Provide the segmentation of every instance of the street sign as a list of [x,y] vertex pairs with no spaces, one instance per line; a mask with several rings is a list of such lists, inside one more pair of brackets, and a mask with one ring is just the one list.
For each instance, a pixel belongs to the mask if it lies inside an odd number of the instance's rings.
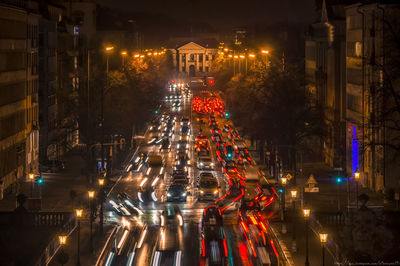
[[319,187],[310,187],[312,188],[308,187],[305,187],[304,190],[304,192],[316,193],[319,192]]
[[317,182],[314,177],[313,174],[311,174],[308,179],[306,183],[308,185],[312,187],[318,184],[317,183]]

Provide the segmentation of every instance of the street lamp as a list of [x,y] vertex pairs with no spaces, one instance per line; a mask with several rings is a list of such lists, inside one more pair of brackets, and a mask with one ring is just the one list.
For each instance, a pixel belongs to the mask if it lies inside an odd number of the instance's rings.
[[360,175],[360,173],[358,169],[356,169],[356,171],[354,173],[354,177],[356,184],[356,206],[358,210],[358,186]]
[[322,247],[322,266],[325,266],[325,244],[327,241],[328,234],[324,233],[321,233],[319,234]]
[[59,235],[59,242],[60,246],[64,246],[65,245],[67,240],[67,236],[65,235]]
[[93,202],[95,192],[93,190],[89,190],[88,193],[90,209],[90,250],[92,253],[93,249],[93,239],[92,235],[93,223]]
[[35,175],[33,173],[29,173],[29,176],[28,174],[29,179],[31,182],[31,199],[33,196],[33,184]]
[[79,266],[80,264],[80,221],[82,217],[83,211],[82,209],[76,209],[75,212],[76,217],[77,221],[77,235],[78,233],[77,240],[77,265]]
[[292,244],[292,248],[295,252],[296,250],[296,228],[295,215],[296,213],[295,202],[297,195],[297,190],[291,190],[291,194],[293,207],[293,214],[292,221],[293,227]]
[[303,209],[303,215],[305,219],[306,223],[306,257],[305,266],[309,266],[309,257],[308,236],[308,225],[309,221],[310,209]]
[[100,216],[99,220],[100,228],[100,233],[104,232],[103,231],[103,206],[104,192],[102,191],[102,187],[103,187],[105,182],[104,178],[99,178],[98,181],[100,189],[99,193],[100,199]]
[[127,55],[128,54],[126,50],[122,50],[121,52],[122,62],[122,66],[124,69],[124,59]]
[[265,65],[267,68],[267,55],[269,54],[269,50],[262,50],[261,53],[264,54]]
[[281,213],[282,229],[282,233],[285,234],[286,232],[286,226],[284,222],[285,222],[285,187],[287,183],[287,178],[285,177],[281,177],[282,189],[282,202]]

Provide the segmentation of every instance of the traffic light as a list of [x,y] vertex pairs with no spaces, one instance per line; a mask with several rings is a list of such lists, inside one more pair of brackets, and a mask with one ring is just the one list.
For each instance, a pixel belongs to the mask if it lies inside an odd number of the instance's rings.
[[230,115],[228,112],[225,112],[225,116],[227,119]]
[[155,110],[155,114],[158,114],[160,112],[157,110]]
[[283,193],[283,189],[279,189],[278,191],[279,193]]
[[338,184],[342,183],[343,179],[342,181],[342,177],[336,177],[335,182]]
[[36,180],[37,184],[40,185],[44,183],[44,179],[40,176],[38,176]]
[[227,153],[227,155],[226,153],[228,159],[232,159],[233,155],[233,148],[230,144],[229,147],[228,145],[226,149]]

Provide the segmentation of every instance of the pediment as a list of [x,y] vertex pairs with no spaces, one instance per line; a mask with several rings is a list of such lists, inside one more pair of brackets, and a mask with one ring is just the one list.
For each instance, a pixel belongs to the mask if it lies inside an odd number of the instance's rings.
[[200,45],[195,43],[196,42],[190,42],[188,43],[183,45],[176,49],[179,50],[199,50],[199,49],[203,50],[204,49],[208,49]]

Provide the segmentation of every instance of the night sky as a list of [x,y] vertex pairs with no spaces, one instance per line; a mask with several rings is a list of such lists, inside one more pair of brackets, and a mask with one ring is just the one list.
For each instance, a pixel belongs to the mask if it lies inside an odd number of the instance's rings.
[[171,1],[165,0],[160,0],[156,1],[146,0],[141,1],[135,0],[98,0],[98,3],[110,7],[116,8],[128,12],[160,13],[171,17],[175,19],[182,19],[188,22],[204,22],[208,23],[217,30],[219,29],[244,26],[253,23],[263,23],[270,24],[287,21],[298,23],[310,23],[314,18],[314,0],[254,0],[240,1],[218,0],[204,0],[200,1],[192,0],[175,0]]

